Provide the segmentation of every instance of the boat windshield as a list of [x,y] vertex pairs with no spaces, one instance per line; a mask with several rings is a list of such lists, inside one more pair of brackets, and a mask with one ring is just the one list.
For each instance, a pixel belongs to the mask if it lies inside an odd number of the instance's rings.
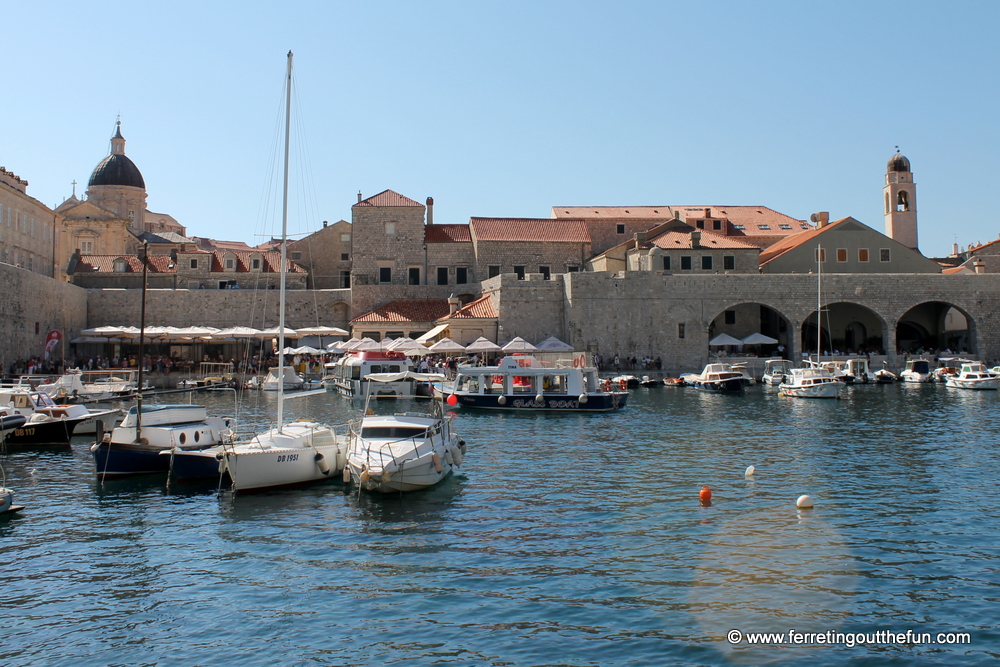
[[362,428],[361,437],[365,439],[404,439],[425,436],[427,429],[424,427],[381,426],[371,426]]

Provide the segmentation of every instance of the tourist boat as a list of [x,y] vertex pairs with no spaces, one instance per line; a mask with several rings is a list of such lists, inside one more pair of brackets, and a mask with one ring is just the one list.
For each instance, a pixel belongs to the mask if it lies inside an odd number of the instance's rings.
[[838,398],[843,385],[828,368],[812,366],[805,368],[792,368],[789,375],[779,386],[779,395],[801,398]]
[[6,388],[0,390],[0,405],[24,416],[26,420],[22,426],[7,434],[5,441],[8,445],[55,446],[68,446],[74,434],[94,433],[101,428],[111,428],[121,415],[121,410],[114,409],[102,410],[89,410],[82,405],[56,404],[46,393],[24,389]]
[[416,395],[416,389],[413,378],[409,376],[399,381],[370,384],[363,379],[372,374],[394,374],[405,373],[414,369],[412,361],[402,352],[387,350],[357,350],[347,352],[337,361],[326,364],[323,385],[327,389],[349,397],[367,397],[369,391],[375,391],[378,398],[393,398]]
[[[284,361],[286,296],[285,273],[281,272],[279,293],[278,365],[268,373],[274,377],[277,394],[276,426],[249,438],[225,443],[201,453],[174,451],[172,457],[175,477],[182,478],[202,476],[199,472],[211,472],[214,464],[215,474],[228,473],[234,491],[245,491],[304,484],[334,478],[333,473],[343,470],[346,451],[346,436],[338,437],[330,426],[310,420],[285,423],[283,416],[285,383],[278,379],[286,377]],[[292,78],[292,52],[287,55],[285,145],[284,167],[286,176],[282,211],[281,266],[287,266],[287,178],[289,159],[289,121]]]
[[867,358],[858,357],[847,359],[844,367],[845,379],[848,384],[866,384],[874,381],[874,375],[870,370]]
[[218,417],[209,417],[205,407],[197,405],[178,404],[154,406],[142,406],[138,404],[130,408],[121,424],[98,439],[91,447],[98,478],[103,479],[143,474],[164,473],[169,472],[169,459],[161,456],[161,452],[184,451],[204,449],[231,439],[230,420]]
[[900,381],[905,382],[925,383],[934,381],[933,372],[929,360],[922,358],[907,360],[903,371],[899,375]]
[[599,381],[597,368],[585,366],[587,355],[579,354],[574,357],[570,365],[546,365],[530,355],[517,355],[504,357],[497,366],[459,366],[453,385],[441,389],[450,404],[479,409],[522,411],[606,412],[625,408],[629,395],[626,384],[613,385],[610,380]]
[[199,389],[209,389],[236,388],[237,384],[233,362],[201,362],[197,377],[183,380],[177,384],[178,388]]
[[710,363],[704,368],[701,374],[694,376],[691,380],[696,388],[703,391],[720,392],[740,392],[744,390],[746,383],[744,376],[741,372],[734,370],[729,364],[719,363]]
[[[366,405],[365,415],[360,421],[352,424],[344,474],[344,481],[352,481],[362,489],[387,493],[412,491],[427,488],[437,484],[461,465],[466,449],[465,442],[454,432],[451,420],[444,417],[441,403],[434,401],[429,414],[409,413],[390,415],[373,415]],[[390,378],[380,378],[369,376],[371,382],[394,381]]]
[[5,472],[2,465],[0,465],[0,515],[7,513],[17,512],[25,508],[23,505],[15,505],[13,502],[14,492],[6,487],[6,481]]
[[762,378],[762,383],[774,386],[780,385],[790,373],[792,366],[791,362],[786,359],[769,359],[765,361],[764,372]]
[[980,362],[963,360],[958,375],[948,376],[946,386],[955,388],[987,390],[1000,388],[1000,376],[990,371]]
[[71,370],[59,377],[53,382],[39,384],[36,389],[47,394],[55,400],[70,402],[91,402],[104,401],[134,396],[138,387],[138,369],[112,369],[110,370],[87,371]]

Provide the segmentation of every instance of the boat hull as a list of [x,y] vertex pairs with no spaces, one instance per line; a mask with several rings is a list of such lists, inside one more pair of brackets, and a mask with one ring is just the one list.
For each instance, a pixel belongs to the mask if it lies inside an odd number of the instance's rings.
[[538,411],[579,412],[612,412],[626,407],[629,396],[628,392],[614,392],[595,394],[588,394],[586,402],[580,402],[579,397],[562,395],[556,396],[551,395],[543,396],[543,401],[538,401],[536,396],[521,394],[471,394],[459,392],[454,394],[460,406],[467,408],[529,412]]
[[781,386],[782,393],[787,396],[799,398],[837,398],[839,397],[842,384],[836,381],[828,383],[820,384],[803,387],[797,387]]
[[98,479],[106,479],[145,474],[164,474],[168,472],[170,463],[169,457],[160,455],[164,448],[137,443],[120,443],[100,442],[91,447],[97,473]]
[[85,418],[72,418],[70,419],[56,419],[41,421],[28,420],[23,425],[8,432],[4,439],[4,444],[8,446],[19,446],[68,447],[76,428]]
[[722,393],[732,393],[743,392],[745,387],[744,381],[740,378],[730,378],[732,379],[705,381],[695,381],[695,387],[702,391]]
[[[240,453],[228,452],[224,454],[225,470],[229,473],[234,489],[238,491],[248,491],[269,488],[292,486],[337,478],[338,467],[336,463],[341,450],[340,445],[334,444],[307,448],[297,447],[281,448],[277,447],[254,451],[248,448],[241,448]],[[322,454],[329,467],[325,474],[316,460],[316,453]]]
[[1000,378],[977,379],[973,380],[964,380],[959,378],[951,377],[946,380],[946,386],[957,388],[975,390],[993,390],[1000,389]]

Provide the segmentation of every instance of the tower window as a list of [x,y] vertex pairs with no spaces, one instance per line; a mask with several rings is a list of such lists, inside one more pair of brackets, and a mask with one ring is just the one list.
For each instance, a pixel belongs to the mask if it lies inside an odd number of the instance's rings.
[[904,190],[900,190],[897,195],[896,206],[896,212],[902,212],[909,211],[908,193]]

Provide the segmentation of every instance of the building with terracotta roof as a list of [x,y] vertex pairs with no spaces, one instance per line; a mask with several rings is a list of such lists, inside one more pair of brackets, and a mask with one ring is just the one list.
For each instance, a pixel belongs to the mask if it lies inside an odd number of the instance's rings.
[[415,339],[423,337],[428,341],[446,336],[465,346],[482,336],[496,340],[498,312],[492,295],[487,294],[462,306],[458,297],[453,295],[447,299],[402,300],[394,301],[351,320],[351,335],[361,338],[367,337],[377,340],[407,336]]
[[[352,249],[352,225],[343,219],[331,225],[324,221],[321,229],[302,238],[289,242],[287,249],[288,257],[307,271],[309,288],[314,289],[346,289],[351,287]],[[274,249],[280,252],[280,243]]]
[[27,194],[28,181],[18,176],[4,167],[0,167],[0,262],[50,277],[54,276],[54,257],[53,228],[55,224],[55,213],[41,202]]

